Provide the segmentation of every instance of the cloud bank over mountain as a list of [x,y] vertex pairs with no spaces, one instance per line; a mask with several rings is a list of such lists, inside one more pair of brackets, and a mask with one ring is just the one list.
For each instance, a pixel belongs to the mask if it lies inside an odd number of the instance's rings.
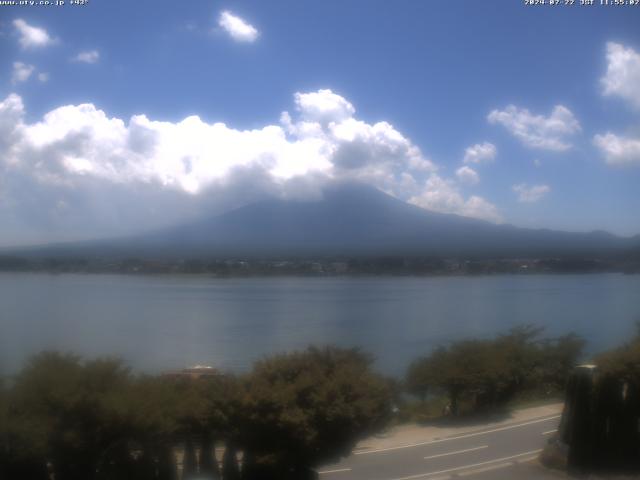
[[133,116],[127,121],[114,117],[90,103],[57,107],[32,124],[25,121],[26,109],[21,96],[12,93],[0,103],[0,221],[31,232],[30,239],[9,238],[4,241],[38,241],[40,234],[61,240],[123,233],[165,225],[249,203],[267,195],[311,200],[318,197],[324,184],[336,180],[359,181],[376,187],[397,197],[434,210],[499,221],[500,217],[494,205],[479,197],[465,198],[454,179],[446,179],[436,173],[437,166],[409,139],[388,122],[369,123],[356,117],[356,108],[345,98],[327,89],[294,94],[295,110],[281,113],[279,122],[251,130],[238,130],[220,122],[208,123],[195,115],[176,122],[153,120],[142,114]]

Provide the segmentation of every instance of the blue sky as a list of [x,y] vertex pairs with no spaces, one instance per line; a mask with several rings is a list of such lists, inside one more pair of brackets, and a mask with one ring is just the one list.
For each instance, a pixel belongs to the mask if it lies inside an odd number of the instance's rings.
[[520,1],[426,1],[219,2],[192,0],[188,2],[91,0],[85,6],[0,6],[0,202],[0,245],[114,235],[164,225],[237,206],[267,194],[303,199],[316,197],[325,182],[340,179],[363,181],[425,208],[525,226],[582,230],[603,229],[626,235],[640,232],[640,6],[526,6]]

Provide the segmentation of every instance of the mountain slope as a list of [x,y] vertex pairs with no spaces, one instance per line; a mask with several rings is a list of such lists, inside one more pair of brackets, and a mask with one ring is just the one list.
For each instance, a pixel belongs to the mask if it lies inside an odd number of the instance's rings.
[[216,217],[138,237],[127,242],[144,249],[166,252],[186,250],[193,254],[292,255],[378,254],[425,255],[486,255],[497,256],[591,254],[624,249],[640,242],[614,236],[605,232],[577,233],[516,228],[510,225],[497,225],[479,220],[428,211],[393,198],[371,187],[350,184],[331,187],[325,190],[323,200],[315,202],[302,202],[271,199],[243,207]]
[[128,238],[56,245],[38,248],[22,249],[20,253],[38,256],[102,256],[150,258],[158,256],[180,258],[235,256],[257,257],[278,256],[347,256],[370,255],[512,257],[555,256],[601,256],[640,249],[640,237],[622,238],[604,232],[576,233],[518,228],[510,225],[498,225],[475,219],[429,211],[403,202],[371,187],[353,184],[343,184],[326,188],[323,200],[311,202],[268,199],[220,215],[195,222]]

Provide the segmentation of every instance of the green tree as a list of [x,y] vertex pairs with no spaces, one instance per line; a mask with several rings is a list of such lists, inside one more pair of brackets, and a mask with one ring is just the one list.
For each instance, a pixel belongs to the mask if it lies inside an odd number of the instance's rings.
[[449,399],[451,413],[455,415],[459,414],[461,401],[469,401],[478,406],[489,404],[494,400],[504,387],[507,376],[507,367],[504,362],[504,353],[495,349],[493,342],[481,340],[465,340],[453,343],[447,347],[438,348],[428,356],[418,360],[410,367],[409,371],[411,375],[410,380],[413,385],[420,385],[423,391],[430,390],[444,392]]
[[236,435],[236,424],[239,417],[238,404],[240,400],[240,385],[236,378],[230,375],[216,375],[197,378],[184,377],[142,376],[135,380],[130,398],[131,408],[135,414],[133,422],[136,426],[137,438],[156,463],[164,466],[165,472],[162,478],[175,478],[175,471],[165,471],[172,464],[172,448],[179,444],[187,448],[186,464],[188,469],[195,469],[195,460],[192,454],[194,448],[199,446],[202,450],[199,464],[201,473],[216,479],[219,475],[218,465],[213,456],[213,448],[218,440],[233,439]]
[[553,339],[545,340],[541,343],[540,350],[540,368],[539,377],[540,383],[546,392],[553,394],[563,393],[566,389],[569,376],[578,362],[582,357],[585,344],[585,340],[573,333],[572,333]]
[[240,399],[240,386],[237,380],[231,375],[206,376],[196,379],[181,379],[174,384],[178,390],[178,398],[176,402],[177,418],[180,435],[187,440],[195,440],[201,449],[200,460],[200,473],[205,474],[213,478],[218,478],[220,474],[217,461],[214,457],[213,449],[218,440],[233,441],[236,434],[235,425],[239,418],[238,403]]
[[595,362],[598,366],[599,376],[615,378],[623,382],[627,382],[632,385],[640,388],[640,322],[637,322],[637,335],[628,342],[620,347],[601,354],[595,358]]
[[3,381],[0,385],[0,478],[6,479],[21,478],[37,479],[46,480],[47,472],[45,455],[46,439],[44,431],[36,420],[27,416],[19,416],[12,404],[12,391]]
[[180,425],[176,407],[181,400],[180,393],[175,387],[174,383],[165,378],[145,375],[135,378],[128,393],[128,401],[131,414],[131,422],[136,440],[150,460],[154,467],[152,477],[162,480],[174,480],[178,478],[173,449],[177,441]]
[[451,411],[455,415],[459,414],[461,402],[475,410],[498,407],[504,405],[517,394],[546,384],[562,390],[565,381],[581,352],[584,341],[573,334],[551,340],[540,340],[541,329],[530,326],[515,327],[506,334],[487,340],[462,340],[436,349],[429,355],[413,362],[408,369],[405,379],[407,391],[422,398],[429,393],[443,393],[448,397]]
[[95,478],[96,471],[107,455],[116,451],[116,446],[130,438],[132,424],[127,402],[127,391],[130,379],[129,371],[119,361],[106,359],[83,362],[77,356],[46,352],[32,358],[16,378],[10,402],[10,411],[17,430],[31,454],[39,454],[42,463],[51,462],[57,480],[84,480]]
[[522,325],[513,328],[505,334],[497,337],[493,344],[494,348],[498,351],[502,361],[505,362],[505,389],[504,394],[507,398],[528,387],[528,382],[533,378],[534,374],[543,362],[540,346],[540,336],[544,328],[531,325]]
[[246,391],[242,404],[243,415],[238,439],[245,453],[248,474],[242,475],[245,480],[254,478],[301,479],[314,477],[312,468],[323,462],[333,461],[349,454],[358,440],[382,427],[387,420],[391,410],[391,394],[388,382],[371,371],[371,359],[356,349],[324,348],[311,347],[305,351],[273,356],[257,363],[246,382]]
[[414,360],[409,366],[405,378],[405,390],[419,398],[423,402],[425,401],[429,393],[436,388],[437,377],[434,368],[434,362],[426,360],[428,359],[424,357]]

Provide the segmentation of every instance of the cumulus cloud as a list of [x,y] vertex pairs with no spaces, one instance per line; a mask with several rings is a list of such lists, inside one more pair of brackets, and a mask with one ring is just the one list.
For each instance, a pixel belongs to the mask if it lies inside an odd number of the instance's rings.
[[218,24],[235,42],[253,43],[258,38],[259,34],[258,30],[253,26],[241,18],[228,11],[222,11],[218,19]]
[[95,50],[90,50],[88,51],[83,51],[79,53],[70,60],[81,63],[93,64],[98,62],[100,57],[99,51]]
[[488,163],[494,160],[497,154],[497,150],[494,144],[487,142],[480,144],[476,144],[465,149],[464,163],[468,164],[472,163],[475,164]]
[[325,125],[329,123],[344,120],[352,117],[355,113],[355,109],[351,103],[341,96],[334,93],[329,89],[322,89],[315,92],[303,93],[296,93],[294,96],[297,110],[301,116],[303,121],[312,122],[318,122]]
[[12,71],[11,82],[15,84],[21,83],[27,81],[35,70],[35,68],[33,65],[29,65],[22,62],[14,62]]
[[526,184],[513,185],[512,189],[517,195],[519,202],[528,203],[533,203],[538,201],[548,194],[551,190],[548,185],[535,185],[529,186]]
[[640,108],[640,78],[640,54],[631,48],[614,42],[607,42],[607,70],[605,75],[601,80],[604,95],[611,96],[617,96],[629,102],[636,108]]
[[519,108],[514,105],[509,105],[503,110],[494,110],[490,112],[487,118],[490,123],[503,125],[510,133],[521,141],[526,146],[532,148],[556,151],[566,151],[572,147],[567,138],[581,130],[580,124],[571,111],[562,105],[556,105],[549,116],[535,115],[528,110]]
[[22,121],[25,113],[23,103],[21,97],[15,94],[11,94],[0,103],[0,166],[4,163],[9,165],[16,154],[15,149],[19,141]]
[[640,138],[634,138],[617,135],[609,132],[603,135],[595,135],[593,141],[596,146],[601,151],[605,158],[607,164],[615,166],[631,166],[633,165],[640,166]]
[[369,123],[356,117],[356,110],[349,101],[330,90],[294,94],[295,110],[281,113],[280,121],[251,130],[237,130],[223,123],[207,123],[196,115],[174,122],[152,119],[144,115],[135,115],[126,120],[111,116],[93,104],[65,105],[50,111],[37,121],[28,122],[21,96],[12,94],[0,103],[0,219],[4,232],[0,242],[9,243],[9,231],[31,232],[31,239],[42,233],[48,240],[100,236],[158,227],[221,211],[254,201],[266,195],[303,199],[317,198],[324,184],[336,180],[351,180],[365,182],[397,197],[435,210],[499,221],[496,207],[479,197],[465,198],[451,181],[435,175],[436,167],[411,141],[388,122]]
[[470,167],[466,166],[463,166],[456,170],[456,176],[461,182],[472,185],[478,183],[480,179],[478,173]]
[[41,83],[45,83],[49,80],[50,76],[49,73],[45,72],[42,72],[38,74],[38,79]]
[[19,42],[22,48],[29,49],[45,47],[55,43],[54,39],[51,37],[45,29],[30,25],[22,19],[16,19],[12,22],[19,35]]
[[422,192],[410,198],[409,202],[421,207],[431,210],[443,213],[451,213],[486,220],[497,223],[502,222],[502,217],[495,206],[486,200],[478,196],[472,196],[467,199],[463,196],[452,181],[444,179],[436,173],[430,175],[425,184]]

